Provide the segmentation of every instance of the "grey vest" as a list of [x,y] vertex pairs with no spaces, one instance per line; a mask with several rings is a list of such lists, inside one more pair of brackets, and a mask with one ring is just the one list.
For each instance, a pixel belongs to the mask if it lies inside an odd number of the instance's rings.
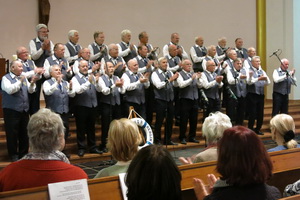
[[63,77],[64,80],[67,80],[67,73],[66,71],[68,66],[67,65],[68,62],[67,61],[65,58],[56,58],[60,61],[58,63],[55,59],[54,61],[51,55],[50,57],[47,58],[48,62],[49,62],[50,66],[55,65],[60,65],[60,62],[63,61],[63,63],[61,67],[61,72],[64,76]]
[[237,57],[240,58],[247,59],[248,58],[247,49],[243,48],[240,50],[236,48],[237,49],[235,49],[237,53]]
[[[59,89],[54,91],[51,95],[46,95],[44,94],[46,104],[46,108],[48,108],[59,114],[68,113],[69,111],[69,101],[68,90],[66,81],[62,81],[62,90]],[[51,79],[47,80],[46,81],[51,85],[53,85],[55,82]]]
[[[105,45],[101,45],[100,49],[97,47],[99,46],[94,43],[91,44],[91,45],[93,49],[93,54],[95,54],[99,53],[102,46],[103,46]],[[96,62],[94,61],[99,61],[100,62],[103,57],[107,55],[107,50],[105,47],[104,53],[102,53],[100,57],[93,61]]]
[[220,56],[225,54],[224,50],[227,48],[223,48],[219,46],[216,46],[217,55]]
[[[137,88],[134,90],[130,91],[126,91],[126,93],[124,95],[124,101],[130,102],[138,104],[142,104],[145,103],[145,91],[144,84],[139,84]],[[136,82],[137,81],[134,76],[132,76],[128,71],[126,72],[125,72],[129,78],[130,79],[130,83]],[[139,73],[137,73],[138,77],[139,77],[142,75]]]
[[[73,46],[75,46],[75,50],[74,48],[69,42],[65,44],[69,51],[71,57],[78,55],[78,51],[79,52],[81,48],[80,45],[77,44]],[[70,61],[70,65],[73,65],[75,61],[71,62]]]
[[[25,60],[27,61],[26,62],[23,62],[22,61],[23,67],[23,72],[26,72],[34,70],[34,66],[35,66],[33,61],[31,60]],[[25,65],[25,63],[27,62],[28,64],[28,66]]]
[[[123,64],[121,65],[116,69],[115,68],[114,75],[115,75],[119,77],[120,78],[121,78],[124,72],[122,69],[123,69]],[[106,56],[104,57],[105,63],[108,62],[112,62],[115,66],[118,62],[123,62],[122,59],[122,57],[118,56],[117,59],[116,57],[117,63],[113,63],[114,62],[110,59],[108,58],[110,57]]]
[[[127,56],[123,57],[123,58],[126,63],[131,59],[137,56],[137,54],[135,50],[131,50],[129,54]],[[122,42],[119,43],[123,52],[125,50],[129,47],[125,46],[125,44],[123,42]]]
[[[44,61],[45,61],[47,57],[51,56],[51,52],[47,51],[49,50],[44,50],[43,54],[37,59],[35,60],[34,61],[37,67],[43,67],[44,65]],[[41,42],[37,42],[36,38],[34,38],[33,41],[34,41],[36,46],[36,50],[39,50],[41,47]]]
[[[201,51],[195,44],[193,47],[195,50],[197,56],[200,57],[206,56],[207,52],[207,50],[204,46],[203,49],[203,51]],[[194,71],[199,72],[197,71],[203,72],[202,61],[201,62],[195,63],[193,61],[193,67]]]
[[[207,97],[213,99],[219,99],[219,88],[218,84],[215,84],[214,86],[208,89],[204,89],[204,91]],[[213,75],[214,78],[212,78],[210,74],[206,71],[203,72],[207,78],[208,82],[210,82],[214,81],[216,76],[218,75],[214,72]]]
[[[290,91],[292,82],[291,77],[289,77],[283,81],[276,83],[274,82],[273,88],[273,92],[276,92],[281,94],[284,95],[290,94]],[[283,76],[284,75],[282,71],[277,70],[279,76]]]
[[[247,84],[245,79],[243,79],[237,80],[238,74],[235,70],[231,69],[230,70],[232,74],[235,79],[235,84],[231,85],[232,84],[228,84],[230,88],[235,95],[236,96],[240,98],[241,97],[246,97],[247,93]],[[244,70],[243,67],[240,71],[240,73],[246,74],[245,68]]]
[[[247,89],[249,93],[254,93],[259,95],[263,95],[264,93],[264,89],[265,81],[261,80],[262,81],[257,81],[257,82],[251,85],[248,85]],[[251,66],[249,70],[253,72],[253,77],[256,78],[260,77],[262,74],[263,70],[259,70],[257,74],[257,71]]]
[[[179,88],[179,98],[183,98],[187,99],[196,100],[198,99],[198,89],[196,80],[194,79],[190,85],[184,88]],[[179,72],[180,74],[183,78],[183,80],[185,80],[189,79],[189,78],[185,72],[183,71]],[[191,74],[193,74],[192,72]]]
[[[91,84],[89,89],[84,92],[80,94],[76,94],[74,98],[74,105],[79,106],[83,106],[87,107],[92,108],[97,106],[97,101],[95,85]],[[78,74],[75,76],[77,80],[80,85],[84,84],[86,81],[82,78],[80,78]]]
[[[3,108],[7,108],[20,112],[26,111],[26,113],[29,109],[28,90],[27,86],[23,83],[26,83],[25,80],[24,80],[22,85],[19,91],[13,94],[10,94],[6,93],[3,89],[2,92],[3,97],[2,100],[2,106]],[[9,73],[4,76],[12,83],[10,84],[17,82],[17,80],[15,76],[14,80]]]
[[[156,89],[158,88],[154,87],[154,91],[155,99],[158,99],[166,101],[173,101],[174,99],[173,85],[169,82],[167,82],[165,87],[164,87],[160,89]],[[156,72],[159,78],[162,82],[165,82],[165,80],[170,78],[171,77],[171,73],[170,71],[166,71],[165,73],[166,77],[162,74],[164,73],[159,73],[159,71],[158,70],[154,71]]]
[[[137,56],[135,57],[138,62],[139,68],[143,68],[143,67],[147,66],[147,65],[149,61],[149,59],[147,58],[145,58],[145,62],[143,59],[139,59],[139,57]],[[145,71],[147,72],[151,72],[151,67],[150,67]]]
[[[105,95],[102,93],[100,93],[100,102],[112,105],[120,105],[121,101],[120,100],[120,94],[118,90],[118,87],[115,87],[110,94],[106,95]],[[107,87],[111,87],[112,83],[110,81],[107,77],[108,76],[103,75],[99,78],[102,78],[104,82]],[[114,83],[118,80],[117,76],[113,76],[113,79]]]
[[[172,57],[174,58],[169,58],[167,55],[166,57],[170,68],[172,68],[179,64],[180,62],[180,58],[178,56]],[[181,71],[181,68],[180,68],[176,71]]]

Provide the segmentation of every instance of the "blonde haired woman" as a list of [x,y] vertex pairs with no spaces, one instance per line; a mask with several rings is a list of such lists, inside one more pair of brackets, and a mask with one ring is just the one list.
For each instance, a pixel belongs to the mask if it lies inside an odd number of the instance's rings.
[[108,142],[107,146],[113,157],[115,159],[118,161],[115,165],[105,168],[99,171],[95,177],[98,178],[108,176],[113,176],[126,172],[129,165],[131,161],[138,151],[138,147],[141,142],[141,138],[138,127],[134,122],[125,118],[120,119],[112,121],[108,133]]
[[274,139],[278,146],[274,148],[268,150],[268,152],[278,151],[288,149],[295,148],[299,148],[300,146],[294,139],[295,135],[295,124],[293,119],[290,115],[284,114],[278,114],[271,119],[270,124],[273,141]]

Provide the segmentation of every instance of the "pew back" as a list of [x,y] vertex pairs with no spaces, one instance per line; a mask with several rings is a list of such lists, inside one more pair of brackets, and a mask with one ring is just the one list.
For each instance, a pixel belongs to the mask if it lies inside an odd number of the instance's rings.
[[[268,184],[276,186],[282,192],[284,187],[288,184],[292,183],[299,179],[300,179],[300,164],[299,160],[300,156],[300,149],[293,149],[291,150],[287,150],[276,152],[269,153],[270,154],[274,169],[274,175]],[[193,178],[200,178],[206,183],[206,176],[208,173],[212,173],[218,176],[218,174],[215,170],[216,166],[216,161],[212,161],[208,162],[187,165],[178,166],[182,174],[182,183],[183,199],[192,199],[193,193],[192,189],[193,187]],[[88,180],[89,189],[91,200],[96,199],[109,199],[120,200],[122,199],[122,195],[120,186],[118,176],[108,177]],[[13,191],[3,192],[0,193],[0,198],[10,200],[18,198],[25,200],[42,199],[49,199],[48,191],[46,186],[42,186],[44,187],[33,188]]]

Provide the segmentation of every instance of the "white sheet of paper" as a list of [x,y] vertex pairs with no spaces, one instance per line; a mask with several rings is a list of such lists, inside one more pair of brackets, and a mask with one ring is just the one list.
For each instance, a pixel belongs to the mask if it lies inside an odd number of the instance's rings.
[[88,188],[87,179],[82,179],[78,180],[69,181],[54,183],[48,184],[48,188],[49,192],[50,200],[68,200],[77,199],[86,200],[90,200],[90,197]]
[[125,183],[125,177],[126,173],[120,173],[119,176],[120,183],[123,197],[124,200],[127,200],[127,194],[126,196],[128,188],[127,187]]

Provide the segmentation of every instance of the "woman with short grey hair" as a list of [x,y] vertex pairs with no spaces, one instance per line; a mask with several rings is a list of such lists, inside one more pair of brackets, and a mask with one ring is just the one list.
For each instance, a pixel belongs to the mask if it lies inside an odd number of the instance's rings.
[[222,137],[225,130],[232,127],[232,124],[229,117],[227,115],[220,112],[214,112],[216,113],[212,113],[207,117],[206,117],[204,122],[202,126],[202,136],[205,138],[207,147],[202,151],[196,155],[186,158],[180,157],[179,160],[180,160],[182,164],[189,164],[201,162],[217,160],[217,144],[218,142]]
[[88,179],[87,175],[83,170],[78,167],[71,165],[68,159],[61,151],[65,147],[64,131],[64,127],[61,119],[59,115],[46,108],[43,108],[33,115],[31,117],[27,127],[29,140],[29,153],[20,160],[9,165],[0,172],[0,192],[42,186],[48,185],[50,183],[81,179]]

